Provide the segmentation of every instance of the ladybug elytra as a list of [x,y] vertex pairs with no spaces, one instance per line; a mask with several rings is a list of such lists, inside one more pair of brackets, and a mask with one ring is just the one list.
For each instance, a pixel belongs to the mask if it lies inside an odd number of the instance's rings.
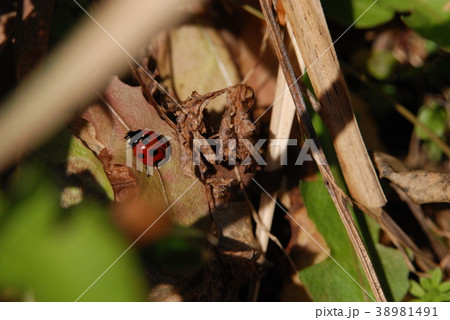
[[138,159],[148,167],[153,167],[161,165],[166,158],[166,154],[170,146],[169,142],[167,138],[161,134],[148,129],[143,129],[141,130],[129,131],[125,137],[129,142],[137,159]]

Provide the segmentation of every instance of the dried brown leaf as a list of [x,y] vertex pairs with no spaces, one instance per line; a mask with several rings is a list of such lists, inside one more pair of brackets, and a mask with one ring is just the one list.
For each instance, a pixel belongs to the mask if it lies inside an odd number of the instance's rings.
[[[194,139],[205,140],[204,135],[207,131],[204,121],[204,116],[203,112],[211,100],[222,94],[225,90],[220,90],[218,91],[209,93],[202,95],[194,91],[190,97],[182,103],[182,109],[177,112],[177,122],[179,134],[179,139],[183,147],[181,151],[182,152],[181,157],[182,169],[185,174],[191,177],[195,177],[195,175],[191,164],[193,157],[193,147]],[[214,154],[214,153],[211,147],[206,146],[201,150],[206,154]],[[205,165],[201,163],[200,169],[203,173],[207,169]]]
[[381,178],[386,178],[399,187],[415,202],[419,204],[429,203],[450,202],[450,174],[420,170],[410,170],[399,160],[389,155],[378,152],[374,154],[375,162],[378,168]]
[[254,105],[254,92],[249,86],[243,85],[237,85],[227,89],[227,107],[223,116],[219,130],[219,139],[222,139],[224,143],[224,156],[225,160],[228,160],[230,152],[229,143],[230,145],[230,140],[236,140],[236,158],[242,161],[251,154],[243,141],[246,140],[250,140],[254,132],[255,127],[248,117],[248,112]]
[[[181,160],[183,172],[190,177],[196,177],[191,165],[193,157],[194,140],[205,142],[200,148],[205,157],[199,160],[199,167],[203,180],[210,188],[213,200],[212,207],[219,207],[227,204],[229,196],[228,190],[235,181],[235,177],[226,177],[217,175],[219,162],[224,162],[228,160],[232,157],[231,152],[235,153],[236,164],[242,163],[250,154],[245,142],[250,139],[254,131],[254,126],[248,117],[248,111],[254,106],[254,95],[253,91],[250,87],[243,85],[237,85],[225,89],[201,95],[194,91],[191,97],[182,103],[182,110],[177,112],[177,121],[179,137],[183,147]],[[223,93],[227,93],[227,104],[221,122],[218,134],[220,140],[223,144],[219,156],[223,159],[218,161],[215,157],[215,153],[210,145],[206,143],[205,134],[215,135],[215,132],[208,131],[204,120],[204,112],[210,101]],[[251,162],[245,165],[249,167]]]

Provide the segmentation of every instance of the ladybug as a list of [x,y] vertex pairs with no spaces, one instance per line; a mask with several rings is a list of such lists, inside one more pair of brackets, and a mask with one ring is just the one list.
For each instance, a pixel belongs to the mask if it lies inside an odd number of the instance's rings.
[[147,129],[129,131],[124,138],[126,139],[133,150],[134,156],[148,167],[159,167],[166,163],[170,155],[170,145],[168,139],[163,135],[157,132]]

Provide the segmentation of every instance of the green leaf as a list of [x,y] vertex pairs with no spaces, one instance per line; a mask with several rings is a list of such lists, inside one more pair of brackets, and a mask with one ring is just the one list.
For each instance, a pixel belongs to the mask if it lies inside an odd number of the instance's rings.
[[431,1],[417,0],[403,1],[405,0],[379,0],[380,5],[386,8],[391,8],[403,14],[402,19],[409,27],[422,36],[435,42],[439,45],[447,50],[450,50],[450,33],[447,31],[450,30],[450,10],[445,6],[448,6],[448,0],[435,0]]
[[[381,265],[384,272],[386,283],[385,285],[389,288],[391,294],[394,301],[401,301],[407,293],[410,286],[408,280],[409,271],[404,261],[404,259],[400,251],[396,249],[387,247],[386,247],[378,243],[375,246],[378,254],[381,261]],[[380,281],[385,280],[380,277]],[[370,218],[365,218],[368,220]],[[379,273],[377,269],[377,273]]]
[[391,20],[395,16],[395,11],[391,8],[381,5],[373,0],[323,0],[321,1],[325,14],[332,18],[345,26],[349,26],[354,23],[356,28],[371,28],[385,23]]
[[72,161],[78,165],[83,167],[83,169],[90,172],[95,180],[105,193],[110,200],[114,200],[114,192],[110,182],[106,174],[102,164],[94,154],[94,153],[85,146],[81,141],[81,140],[75,137],[72,137],[71,140],[68,157],[68,161]]
[[423,277],[422,276],[419,280],[420,284],[426,291],[430,291],[433,290],[433,286],[431,280],[431,279]]
[[393,55],[391,51],[385,50],[377,50],[373,51],[367,61],[367,69],[370,74],[375,78],[379,80],[386,80],[391,76],[394,71],[396,64],[397,66],[397,61]]
[[439,287],[440,282],[441,284],[442,278],[442,272],[439,268],[435,268],[430,274],[431,276],[431,282],[433,287],[435,288]]
[[[59,206],[59,190],[49,179],[49,172],[36,165],[27,165],[22,168],[8,189],[8,202],[2,201],[0,219],[0,291],[10,287],[22,293],[29,292],[36,301],[74,301],[122,254],[129,244],[120,234],[110,221],[108,212],[102,207],[90,201],[85,201],[67,210]],[[131,249],[107,271],[89,291],[79,301],[144,301],[146,290],[144,277],[135,253]],[[26,192],[11,194],[11,191],[18,190],[26,186]]]
[[435,163],[439,162],[441,159],[443,154],[442,149],[441,147],[437,145],[434,141],[426,141],[424,144],[424,149],[426,153],[429,160]]
[[420,285],[420,284],[413,280],[411,280],[410,283],[411,287],[410,288],[410,293],[414,296],[420,298],[424,296],[425,296],[426,292],[425,291]]
[[406,25],[422,36],[435,42],[446,50],[450,50],[450,16],[450,10],[448,10],[448,0],[435,0],[431,1],[421,0],[379,0],[376,2],[373,0],[322,0],[322,5],[327,16],[332,18],[345,26],[349,26],[354,23],[356,28],[371,28],[388,22],[398,13],[403,14],[402,19]]
[[448,294],[441,294],[440,297],[440,301],[445,302],[446,302],[450,301],[450,293]]
[[[331,251],[331,255],[335,261],[330,258],[318,264],[309,267],[299,272],[299,276],[311,295],[314,301],[367,301],[368,298],[364,290],[373,296],[361,265],[348,236],[333,202],[328,193],[321,177],[319,175],[315,181],[301,181],[300,187],[309,218],[314,222],[317,229],[325,239]],[[358,211],[358,226],[364,229],[362,236],[367,245],[372,244],[369,253],[373,261],[377,261],[376,271],[386,288],[390,289],[391,299],[398,301],[402,300],[408,289],[408,269],[399,250],[387,248],[379,244],[372,245],[377,242],[380,227],[377,223]],[[333,152],[331,139],[318,115],[314,114],[312,120],[331,165],[334,176],[338,184],[345,190],[345,186],[341,175],[337,169],[337,160]]]
[[[327,192],[322,179],[318,179],[315,181],[301,182],[301,190],[309,216],[314,222],[318,231],[322,234],[331,250],[331,255],[335,261],[328,259],[323,262],[300,271],[299,276],[315,301],[367,301],[367,297],[360,285],[372,295],[370,287],[365,276],[364,272],[333,203]],[[408,270],[400,253],[396,250],[377,244],[375,248],[378,256],[390,290],[395,301],[400,301],[408,290]]]
[[[441,106],[435,102],[430,102],[419,109],[417,118],[429,128],[433,132],[438,136],[444,138],[444,134],[446,129],[447,117],[447,113],[445,109]],[[415,130],[416,135],[421,139],[425,141],[424,146],[428,157],[431,161],[436,162],[440,161],[442,155],[442,151],[440,147],[434,142],[430,138],[427,133],[417,126],[416,125]]]
[[447,293],[445,292],[450,291],[450,282],[444,282],[439,285],[438,290],[443,293]]
[[[436,135],[441,136],[444,134],[447,120],[447,114],[446,110],[437,104],[433,102],[432,104],[423,106],[419,109],[418,114],[418,119],[434,132]],[[419,127],[415,127],[415,132],[419,138],[426,141],[430,140],[429,136]]]
[[[83,189],[89,189],[91,195],[93,192],[110,200],[114,200],[114,193],[110,182],[106,174],[102,164],[91,150],[86,147],[81,140],[73,136],[66,127],[56,134],[48,141],[36,152],[36,156],[48,163],[52,166],[64,168],[68,175],[76,175],[78,179],[82,182]],[[63,182],[66,187],[71,187],[72,181],[65,176]],[[64,198],[62,201],[67,202]]]
[[317,179],[316,181],[308,182],[302,181],[300,186],[301,190],[309,216],[314,222],[318,230],[325,239],[330,248],[330,253],[334,260],[328,259],[321,263],[312,266],[300,271],[299,275],[302,281],[308,289],[314,301],[367,301],[371,299],[365,294],[364,290],[373,296],[369,285],[354,250],[332,201],[327,192],[322,179]]

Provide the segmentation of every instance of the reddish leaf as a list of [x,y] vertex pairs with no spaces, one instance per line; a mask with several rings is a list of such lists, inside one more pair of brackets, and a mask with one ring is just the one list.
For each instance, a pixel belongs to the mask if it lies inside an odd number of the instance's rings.
[[[180,145],[176,137],[176,133],[165,121],[161,119],[154,107],[149,104],[143,96],[140,87],[131,87],[120,81],[117,77],[113,77],[104,93],[104,101],[93,105],[83,113],[82,118],[90,123],[94,130],[88,125],[78,125],[75,130],[77,135],[94,151],[102,163],[114,190],[116,202],[120,204],[118,217],[120,221],[126,224],[132,235],[138,235],[143,231],[173,203],[166,216],[171,218],[172,223],[184,225],[191,225],[208,213],[208,206],[203,185],[194,179],[183,174],[180,166]],[[171,151],[171,158],[165,165],[158,169],[164,186],[163,187],[155,169],[152,177],[147,177],[146,171],[140,172],[134,168],[126,167],[126,155],[127,143],[124,137],[129,130],[139,130],[149,129],[160,133],[170,139]],[[184,195],[177,201],[176,200],[186,191]],[[102,144],[104,148],[98,151]]]

